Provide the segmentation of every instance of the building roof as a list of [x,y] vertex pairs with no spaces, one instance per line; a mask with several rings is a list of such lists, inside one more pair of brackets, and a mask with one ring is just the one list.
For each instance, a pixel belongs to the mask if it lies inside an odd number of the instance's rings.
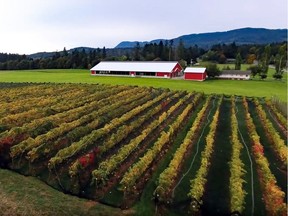
[[179,62],[167,62],[155,61],[151,62],[143,61],[120,61],[122,62],[116,61],[103,61],[96,65],[92,68],[89,70],[98,71],[120,71],[149,72],[166,72],[171,73],[172,71],[178,63]]
[[251,75],[251,71],[247,70],[249,71],[234,70],[223,70],[221,73],[221,74],[226,75]]
[[206,68],[194,67],[186,67],[186,70],[185,68],[184,73],[204,73],[206,70]]

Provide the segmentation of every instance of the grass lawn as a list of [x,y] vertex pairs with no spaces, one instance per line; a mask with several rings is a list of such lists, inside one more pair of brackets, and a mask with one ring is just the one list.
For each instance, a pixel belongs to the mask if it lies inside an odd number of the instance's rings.
[[88,215],[107,216],[113,215],[129,215],[128,211],[124,212],[119,209],[114,208],[91,201],[64,194],[52,188],[36,178],[32,177],[26,177],[8,170],[0,169],[0,215],[25,215],[29,216],[50,215]]
[[276,96],[287,103],[287,74],[286,72],[282,81],[276,81],[272,79],[273,69],[270,69],[267,80],[262,81],[257,78],[248,81],[232,80],[207,80],[203,82],[169,79],[143,78],[121,77],[111,77],[91,76],[88,70],[79,70],[69,69],[67,70],[47,70],[13,71],[0,71],[0,82],[60,82],[83,83],[95,83],[112,84],[127,85],[150,86],[158,88],[169,88],[173,90],[182,90],[203,92],[208,94],[212,93],[232,95],[230,94],[250,96],[265,97]]

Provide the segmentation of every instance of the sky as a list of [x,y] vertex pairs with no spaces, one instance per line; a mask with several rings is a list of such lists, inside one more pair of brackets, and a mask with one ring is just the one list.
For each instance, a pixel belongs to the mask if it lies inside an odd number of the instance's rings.
[[246,27],[277,29],[287,28],[288,17],[287,12],[287,0],[46,0],[0,0],[0,52],[5,53],[31,54],[37,52],[48,51],[46,52],[60,51],[64,48],[69,49],[82,46],[98,48],[113,48],[122,41],[150,41],[156,39],[170,39],[189,34],[231,30]]

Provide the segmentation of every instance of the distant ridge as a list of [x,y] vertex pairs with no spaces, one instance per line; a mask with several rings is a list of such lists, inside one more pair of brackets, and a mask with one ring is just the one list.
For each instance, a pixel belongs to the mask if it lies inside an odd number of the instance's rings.
[[[28,55],[29,58],[36,59],[46,58],[50,58],[54,56],[56,52],[61,53],[59,54],[63,53],[63,49],[62,51],[46,52],[39,52]],[[127,49],[123,48],[107,48],[106,51],[107,55],[114,55],[119,56],[124,55],[128,52],[127,51],[131,50],[131,48]],[[101,48],[83,47],[78,47],[67,50],[67,51],[69,54],[74,52],[75,51],[81,52],[85,51],[87,53]]]
[[115,48],[133,48],[139,42],[140,46],[143,46],[148,43],[158,43],[162,40],[163,42],[173,40],[173,45],[178,45],[181,39],[186,47],[192,46],[196,45],[203,48],[209,48],[213,45],[218,44],[229,44],[234,42],[239,45],[244,44],[263,44],[280,42],[287,41],[287,29],[274,29],[256,28],[252,28],[246,27],[248,28],[244,28],[227,31],[221,32],[216,32],[195,34],[183,35],[176,38],[168,39],[158,39],[150,41],[128,41],[124,41],[118,44]]
[[[158,43],[162,40],[163,42],[173,40],[173,45],[176,47],[181,39],[186,47],[197,45],[197,46],[202,48],[207,49],[216,44],[229,44],[234,42],[239,45],[246,44],[260,44],[277,43],[287,41],[287,29],[276,29],[254,28],[243,28],[222,32],[215,32],[183,35],[176,38],[170,39],[158,39],[150,41],[129,41],[124,41],[120,43],[114,48],[106,48],[107,55],[113,55],[120,56],[130,52],[136,45],[139,42],[141,47],[148,43]],[[53,52],[39,52],[28,55],[28,57],[35,59],[46,58],[50,58],[55,55],[55,51]],[[78,47],[67,50],[68,53],[71,53],[76,50],[79,52],[85,51],[87,53],[91,51],[99,49],[100,48],[84,47]],[[60,53],[63,51],[57,51]]]

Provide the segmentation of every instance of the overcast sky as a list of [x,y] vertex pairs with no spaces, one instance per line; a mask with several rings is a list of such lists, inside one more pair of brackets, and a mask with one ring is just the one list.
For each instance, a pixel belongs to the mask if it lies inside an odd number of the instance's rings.
[[64,47],[68,49],[81,46],[113,48],[123,40],[134,41],[149,41],[155,39],[170,39],[185,34],[225,31],[245,27],[260,27],[274,29],[287,28],[287,0],[165,0],[0,0],[0,52],[27,54],[43,51],[61,51]]

